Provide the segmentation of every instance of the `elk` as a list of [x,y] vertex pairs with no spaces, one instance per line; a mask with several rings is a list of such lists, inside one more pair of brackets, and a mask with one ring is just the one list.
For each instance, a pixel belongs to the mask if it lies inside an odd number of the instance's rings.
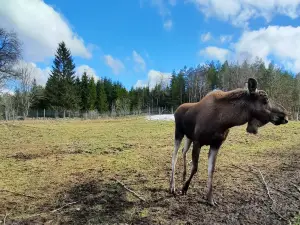
[[[170,192],[175,195],[175,167],[179,148],[184,136],[187,138],[183,150],[183,161],[184,165],[183,178],[184,183],[181,190],[182,195],[186,195],[190,183],[198,168],[198,164],[201,147],[206,145],[210,146],[208,157],[208,175],[207,186],[208,190],[206,196],[208,203],[213,206],[217,205],[216,201],[214,200],[212,190],[213,176],[218,152],[228,135],[230,128],[248,123],[247,132],[255,134],[257,133],[258,128],[270,122],[276,125],[284,124],[288,123],[288,119],[286,110],[276,104],[271,104],[265,91],[257,89],[257,81],[253,78],[249,78],[247,84],[247,89],[240,88],[226,92],[219,90],[214,91],[208,94],[198,102],[194,103],[185,103],[179,106],[174,113],[175,121],[175,132],[174,149],[172,157],[172,171],[170,183]],[[185,181],[186,173],[186,153],[193,142],[192,155],[192,166],[189,178]]]

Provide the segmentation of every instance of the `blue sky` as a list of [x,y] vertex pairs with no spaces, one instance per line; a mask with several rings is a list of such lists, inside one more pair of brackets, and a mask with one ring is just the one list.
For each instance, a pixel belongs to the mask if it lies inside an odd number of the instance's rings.
[[208,60],[220,60],[239,61],[245,58],[251,61],[257,56],[262,58],[267,64],[270,60],[296,73],[300,71],[300,29],[299,25],[300,7],[300,0],[263,1],[233,0],[224,1],[220,0],[115,0],[104,1],[88,0],[83,1],[33,0],[0,0],[0,26],[16,30],[24,44],[24,60],[34,67],[39,83],[44,84],[47,78],[58,42],[64,40],[73,53],[79,76],[85,70],[92,76],[101,77],[105,76],[122,82],[128,89],[135,85],[144,85],[148,82],[153,86],[162,76],[166,81],[173,69],[178,70],[186,66],[195,66]]

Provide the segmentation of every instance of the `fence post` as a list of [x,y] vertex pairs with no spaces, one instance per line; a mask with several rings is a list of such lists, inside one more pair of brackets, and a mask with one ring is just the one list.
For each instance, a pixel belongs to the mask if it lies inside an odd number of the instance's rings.
[[37,111],[36,117],[38,120],[38,108]]
[[173,114],[174,114],[173,111],[173,107],[172,105],[171,112]]
[[44,121],[45,119],[45,108],[44,110]]

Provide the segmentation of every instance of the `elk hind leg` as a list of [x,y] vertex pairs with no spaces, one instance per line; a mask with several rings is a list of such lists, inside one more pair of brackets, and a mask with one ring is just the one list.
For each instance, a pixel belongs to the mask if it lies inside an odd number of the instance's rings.
[[182,188],[182,195],[185,195],[189,187],[189,185],[193,177],[196,173],[198,169],[198,164],[200,151],[201,147],[198,142],[193,142],[192,157],[192,164],[191,173],[188,179],[184,184]]
[[191,139],[190,139],[186,137],[186,139],[184,147],[182,151],[183,153],[183,167],[184,165],[183,172],[183,182],[185,182],[186,178],[186,158],[187,158],[186,156],[188,151],[190,147],[192,142]]

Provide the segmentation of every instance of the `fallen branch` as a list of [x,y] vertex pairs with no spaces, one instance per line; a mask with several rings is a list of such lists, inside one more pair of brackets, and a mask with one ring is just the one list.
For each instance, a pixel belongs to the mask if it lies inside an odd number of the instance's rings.
[[284,217],[275,210],[271,207],[273,206],[268,206],[265,202],[264,200],[264,204],[268,207],[269,207],[271,211],[283,220],[291,222],[289,220]]
[[245,172],[247,172],[254,173],[251,171],[249,171],[245,169],[234,164],[232,164],[232,166],[241,170]]
[[78,202],[74,201],[76,202],[71,202],[66,204],[59,208],[53,210],[49,213],[53,213],[58,211],[70,205],[76,204]]
[[[271,197],[269,189],[267,184],[262,173],[259,169],[255,169],[258,170],[262,181],[267,192],[268,197],[269,197],[272,202],[272,205],[274,203],[274,199]],[[249,166],[252,170],[254,168],[252,168]]]
[[6,211],[6,213],[3,220],[3,224],[6,225],[6,220],[8,215],[9,215]]
[[112,179],[122,186],[122,187],[131,193],[136,197],[143,201],[147,201],[142,197],[140,196],[135,192],[127,187],[126,186],[125,184],[115,178],[112,178]]
[[258,169],[259,172],[265,187],[267,191],[267,193],[269,197],[272,201],[273,204],[274,201],[272,197],[271,197],[269,189],[263,175],[261,171]]
[[[275,202],[273,198],[271,197],[269,189],[267,184],[261,171],[258,169],[255,168],[257,170],[258,170],[260,175],[261,180],[264,185],[265,188],[267,192],[268,197],[271,199],[272,203],[272,205],[270,206],[267,205],[265,201],[263,201],[266,206],[275,214],[281,219],[289,222],[290,224],[290,221],[284,217],[275,210],[272,207],[274,202]],[[256,174],[252,171],[251,170],[255,169],[254,168],[254,167],[249,166],[250,171],[244,170],[245,169],[233,164],[231,165],[242,170],[246,172],[249,172],[254,174],[256,175],[258,174]]]
[[291,197],[295,198],[295,199],[300,201],[300,198],[296,196],[291,193],[285,191],[278,188],[271,187],[272,189],[287,195],[288,197],[292,196]]
[[293,183],[290,184],[293,185],[298,191],[300,194],[300,187],[299,187]]
[[12,194],[26,197],[31,198],[38,198],[33,196],[23,194],[21,193],[16,192],[3,189],[0,189],[0,192],[5,192],[12,193]]

